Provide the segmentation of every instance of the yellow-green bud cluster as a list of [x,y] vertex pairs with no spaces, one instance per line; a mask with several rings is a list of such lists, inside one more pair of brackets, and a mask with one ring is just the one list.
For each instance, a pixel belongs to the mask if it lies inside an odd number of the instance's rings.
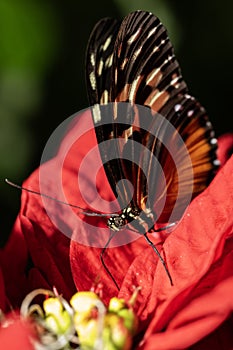
[[90,291],[86,291],[82,292],[78,292],[70,299],[70,304],[74,312],[73,317],[65,310],[59,298],[51,297],[45,300],[43,304],[46,326],[55,334],[59,335],[65,333],[73,323],[79,340],[80,348],[84,350],[96,349],[107,350],[128,350],[132,348],[133,337],[137,328],[137,318],[133,311],[132,307],[128,305],[126,301],[115,297],[110,300],[108,307],[105,307],[98,295]]

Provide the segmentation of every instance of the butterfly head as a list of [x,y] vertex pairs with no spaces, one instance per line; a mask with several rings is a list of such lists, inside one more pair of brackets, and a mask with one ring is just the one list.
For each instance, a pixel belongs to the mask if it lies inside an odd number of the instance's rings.
[[124,208],[121,213],[117,216],[114,216],[109,218],[107,223],[108,227],[114,231],[118,231],[120,230],[126,225],[132,221],[138,218],[140,212],[138,208],[134,208],[130,206]]
[[108,220],[107,224],[110,229],[114,231],[118,231],[126,224],[126,220],[120,215],[118,216],[110,217]]

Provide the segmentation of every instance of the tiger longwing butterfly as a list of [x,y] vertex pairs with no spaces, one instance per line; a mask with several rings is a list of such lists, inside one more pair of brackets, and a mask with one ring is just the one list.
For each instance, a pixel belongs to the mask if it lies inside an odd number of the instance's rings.
[[[212,127],[205,110],[195,98],[189,95],[187,86],[183,78],[166,30],[157,17],[150,13],[142,11],[131,12],[121,23],[108,17],[98,22],[91,33],[86,53],[86,73],[87,87],[98,144],[106,175],[113,191],[120,204],[121,212],[108,219],[108,226],[116,232],[125,226],[144,235],[149,242],[147,232],[155,231],[155,223],[171,222],[171,214],[177,205],[177,209],[172,221],[179,220],[188,204],[186,198],[192,199],[205,189],[214,175],[217,165],[216,152],[217,144]],[[164,262],[155,247],[154,247],[168,274],[171,279]],[[122,182],[126,178],[133,186],[133,193],[127,182]],[[108,140],[115,140],[113,147],[109,146]],[[108,161],[110,152],[112,158]],[[188,157],[184,156],[186,151]],[[158,214],[156,208],[160,209]]]

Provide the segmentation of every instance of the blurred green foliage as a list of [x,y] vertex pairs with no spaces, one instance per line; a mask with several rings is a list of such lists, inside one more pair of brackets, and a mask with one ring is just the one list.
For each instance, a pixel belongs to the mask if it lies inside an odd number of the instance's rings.
[[40,157],[47,139],[56,127],[67,117],[88,105],[85,87],[85,49],[88,37],[95,23],[101,18],[106,16],[123,17],[133,10],[141,9],[153,12],[163,21],[175,46],[175,51],[182,68],[183,74],[193,95],[197,97],[207,109],[218,135],[232,129],[231,107],[233,46],[231,16],[233,12],[233,4],[230,0],[214,1],[206,0],[205,2],[198,0],[192,4],[182,0],[176,2],[169,0],[110,0],[88,1],[84,3],[72,0],[63,1],[29,0],[0,0],[0,174],[0,200],[1,230],[6,235],[10,230],[20,205],[20,193],[4,184],[5,176],[20,183],[39,165]]
[[1,154],[0,170],[1,174],[10,172],[13,176],[20,176],[25,173],[24,169],[28,162],[32,150],[30,146],[32,142],[31,137],[25,125],[30,118],[32,118],[32,114],[42,101],[43,93],[41,84],[45,73],[55,54],[58,42],[54,32],[59,30],[59,26],[55,24],[55,19],[53,15],[52,9],[47,6],[43,6],[39,3],[27,1],[10,2],[6,0],[1,0],[0,5],[0,31],[1,35],[0,48],[1,55],[0,58],[0,76],[1,80],[0,89],[0,121],[1,125],[0,134],[0,150]]

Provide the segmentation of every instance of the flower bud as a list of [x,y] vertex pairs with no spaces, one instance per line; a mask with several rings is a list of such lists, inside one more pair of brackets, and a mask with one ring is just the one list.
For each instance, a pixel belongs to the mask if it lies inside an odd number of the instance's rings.
[[98,328],[97,321],[96,319],[90,319],[89,321],[76,324],[76,328],[81,346],[81,347],[85,349],[87,347],[93,348],[97,337]]
[[104,344],[106,344],[106,349],[109,349],[109,344],[113,345],[113,349],[122,350],[129,350],[131,347],[132,342],[132,338],[130,333],[126,327],[124,325],[124,320],[116,314],[114,313],[108,313],[105,317],[105,325],[103,333],[103,336]]
[[70,316],[66,310],[63,310],[63,307],[60,301],[56,298],[48,298],[43,302],[43,306],[45,314],[45,321],[48,327],[49,328],[56,334],[61,334],[65,332],[69,328],[71,323]]
[[109,303],[108,310],[111,312],[116,312],[116,313],[120,310],[126,307],[126,303],[124,299],[116,298],[118,297],[114,297],[112,298],[111,298]]
[[73,295],[70,301],[71,306],[72,306],[75,311],[80,313],[84,312],[88,312],[95,306],[96,300],[99,300],[99,297],[94,292],[88,291],[81,291],[83,292],[78,292]]
[[129,330],[132,335],[134,335],[136,332],[138,324],[138,320],[136,316],[131,308],[123,308],[125,309],[121,309],[118,313],[119,316],[123,318],[124,322],[124,326]]

